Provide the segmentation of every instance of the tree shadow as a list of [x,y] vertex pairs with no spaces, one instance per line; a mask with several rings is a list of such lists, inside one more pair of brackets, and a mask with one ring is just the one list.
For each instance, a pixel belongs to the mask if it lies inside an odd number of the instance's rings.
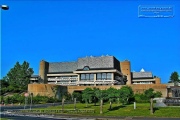
[[109,110],[103,113],[107,113],[111,111],[118,110],[118,109],[126,107],[125,105],[119,105],[121,106],[112,107],[112,109],[107,109]]
[[153,108],[153,113],[155,113],[158,109],[159,111],[159,108],[155,108],[157,107]]
[[89,106],[86,107],[86,106],[83,108],[91,108],[90,104]]
[[121,105],[122,106],[111,107],[113,108],[107,110],[111,111],[118,110],[118,109],[126,107],[125,105]]
[[92,106],[101,106],[97,104],[95,105]]

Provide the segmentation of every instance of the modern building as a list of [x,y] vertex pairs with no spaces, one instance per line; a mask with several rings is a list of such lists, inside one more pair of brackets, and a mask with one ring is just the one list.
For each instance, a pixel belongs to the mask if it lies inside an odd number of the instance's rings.
[[105,56],[97,57],[89,56],[91,57],[78,58],[78,60],[73,62],[51,62],[43,61],[45,60],[40,61],[39,76],[35,75],[31,77],[31,83],[36,83],[53,84],[65,86],[104,86],[123,85],[128,84],[126,85],[135,84],[160,84],[160,78],[154,77],[153,76],[151,72],[144,72],[146,71],[142,70],[139,72],[131,72],[131,70],[130,61],[126,60],[121,62],[113,56]]
[[155,76],[153,76],[152,72],[144,72],[146,71],[142,68],[140,72],[131,72],[132,80],[132,84],[160,84],[160,78],[159,78]]

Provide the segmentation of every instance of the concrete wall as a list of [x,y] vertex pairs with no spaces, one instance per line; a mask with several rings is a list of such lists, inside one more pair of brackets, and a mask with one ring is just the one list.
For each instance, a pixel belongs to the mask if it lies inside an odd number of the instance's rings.
[[167,86],[164,84],[139,84],[135,85],[128,85],[131,86],[135,94],[136,93],[142,93],[146,90],[150,88],[152,88],[156,91],[160,91],[161,92],[163,97],[167,97]]
[[[53,90],[53,86],[58,86],[58,85],[42,84],[29,84],[28,86],[28,90],[29,92],[34,94],[35,95],[39,94],[41,95],[54,96]],[[146,90],[150,88],[152,88],[156,91],[158,91],[162,92],[162,96],[165,97],[167,97],[167,86],[164,84],[147,84],[149,85],[143,84],[144,85],[137,84],[139,85],[128,85],[133,88],[134,93],[142,93]],[[67,89],[65,90],[60,90],[62,91],[66,91],[70,93],[73,93],[73,91],[81,91],[88,87],[93,88],[95,87],[100,89],[103,90],[110,88],[108,87],[113,87],[117,89],[119,89],[124,85],[116,85],[114,86],[60,86],[61,89]]]
[[124,62],[120,62],[121,73],[122,71],[123,75],[126,75],[127,76],[127,80],[128,80],[126,84],[129,85],[131,84],[131,70],[130,61],[122,61]]
[[40,60],[39,74],[39,75],[43,81],[43,83],[47,84],[45,83],[47,83],[47,79],[48,67],[48,62],[47,62],[43,60],[41,62]]
[[159,78],[155,78],[155,84],[161,84],[161,79]]
[[28,84],[28,93],[33,93],[34,96],[40,95],[41,96],[46,96],[59,98],[63,95],[62,94],[69,92],[67,90],[67,86],[63,86],[50,84]]
[[53,91],[53,87],[57,85],[45,84],[28,84],[28,91],[29,93],[33,93],[34,96],[39,95],[37,94],[44,96],[55,96],[55,93]]

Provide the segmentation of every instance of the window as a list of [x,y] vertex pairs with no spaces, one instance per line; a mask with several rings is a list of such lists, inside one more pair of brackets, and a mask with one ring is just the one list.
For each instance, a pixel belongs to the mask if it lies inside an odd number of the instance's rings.
[[87,67],[86,65],[83,69],[84,71],[88,71],[89,69],[88,65]]
[[111,80],[112,78],[112,73],[97,73],[97,80]]
[[86,78],[84,79],[89,80],[90,78],[89,74],[86,74]]
[[81,74],[81,76],[80,80],[94,80],[94,74]]
[[90,80],[94,80],[94,74],[90,74]]
[[101,80],[101,73],[98,73],[97,76],[97,80]]
[[85,74],[81,74],[81,80],[85,80]]
[[106,73],[102,73],[102,80],[106,80]]
[[112,79],[111,75],[113,74],[111,73],[107,73],[107,80],[111,80]]

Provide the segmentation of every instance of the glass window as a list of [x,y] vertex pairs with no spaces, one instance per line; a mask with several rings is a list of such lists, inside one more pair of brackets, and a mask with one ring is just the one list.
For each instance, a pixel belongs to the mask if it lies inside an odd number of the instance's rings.
[[101,73],[98,73],[97,76],[97,80],[101,80]]
[[88,68],[90,67],[86,66],[82,69],[86,71],[90,69]]
[[89,74],[86,74],[86,80],[89,80],[90,79]]
[[106,73],[102,73],[102,80],[106,80]]
[[81,80],[85,80],[85,74],[81,74]]
[[112,76],[111,78],[112,74],[113,73],[107,73],[107,80],[111,80]]
[[90,80],[94,80],[94,74],[90,74]]

